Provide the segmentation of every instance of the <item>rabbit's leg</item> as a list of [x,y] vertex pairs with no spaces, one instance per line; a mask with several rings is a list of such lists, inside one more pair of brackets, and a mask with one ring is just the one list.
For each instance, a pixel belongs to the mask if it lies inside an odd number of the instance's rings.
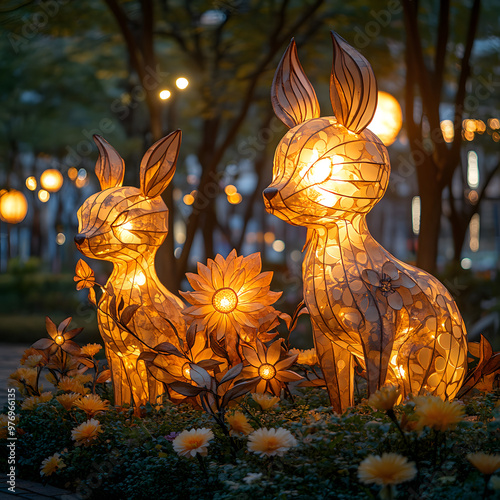
[[114,394],[114,402],[116,406],[122,406],[131,402],[131,393],[127,375],[127,370],[118,354],[106,345],[106,354],[110,368],[112,379]]
[[324,377],[329,395],[334,411],[338,413],[343,413],[348,407],[353,406],[354,384],[354,372],[353,357],[351,353],[344,348],[337,347],[320,329],[312,320],[316,351]]

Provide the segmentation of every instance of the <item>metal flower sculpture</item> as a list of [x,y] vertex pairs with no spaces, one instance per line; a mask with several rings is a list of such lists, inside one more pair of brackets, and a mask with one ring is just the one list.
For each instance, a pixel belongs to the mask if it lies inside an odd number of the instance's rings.
[[207,266],[198,262],[198,274],[187,273],[186,277],[195,291],[179,293],[192,305],[184,310],[185,320],[191,324],[190,328],[201,330],[206,328],[209,334],[214,332],[217,342],[223,339],[231,364],[235,364],[242,361],[240,342],[254,343],[263,326],[266,332],[271,328],[270,323],[281,314],[271,306],[283,293],[269,291],[273,272],[261,272],[261,260],[259,252],[246,257],[238,256],[234,249],[225,260],[220,254],[214,260],[208,259]]
[[[168,210],[160,195],[173,177],[181,140],[181,131],[176,131],[157,142],[144,155],[140,168],[140,189],[133,187],[122,187],[125,169],[124,162],[115,149],[99,136],[93,136],[101,154],[96,164],[96,174],[103,189],[86,200],[78,212],[79,233],[75,238],[76,245],[85,256],[112,262],[114,266],[98,305],[98,321],[112,375],[116,405],[134,402],[137,408],[148,401],[155,402],[158,396],[164,392],[164,386],[148,374],[143,362],[137,362],[141,353],[165,341],[178,345],[180,337],[186,334],[182,311],[184,304],[161,284],[156,274],[154,264],[156,252],[168,233],[167,216]],[[84,265],[77,269],[79,288],[92,287],[92,276]],[[128,328],[124,329],[117,320],[116,310],[121,313],[121,321],[128,324]]]
[[273,107],[277,116],[291,129],[280,142],[275,153],[272,184],[263,193],[267,211],[291,224],[308,227],[307,251],[303,265],[304,297],[311,316],[317,353],[333,406],[338,412],[353,404],[354,356],[366,372],[370,395],[387,382],[399,385],[404,395],[427,392],[449,400],[455,396],[464,377],[467,365],[466,332],[459,310],[445,287],[431,275],[398,260],[372,238],[366,224],[366,215],[383,196],[388,185],[390,169],[388,153],[381,140],[366,128],[374,114],[377,102],[377,85],[371,66],[364,57],[333,32],[334,57],[330,86],[330,96],[335,117],[321,118],[316,95],[299,62],[295,42],[291,42],[276,71],[271,94]]

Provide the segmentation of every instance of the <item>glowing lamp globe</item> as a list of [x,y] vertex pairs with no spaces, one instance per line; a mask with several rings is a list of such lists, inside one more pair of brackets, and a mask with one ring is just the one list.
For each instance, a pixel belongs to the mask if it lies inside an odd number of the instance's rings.
[[238,297],[234,290],[230,288],[223,288],[216,291],[213,297],[212,302],[214,307],[218,312],[223,313],[229,313],[233,311],[237,308],[238,302]]
[[58,191],[62,187],[63,181],[63,176],[58,170],[54,169],[46,169],[42,174],[40,179],[40,183],[43,188],[50,193],[54,193]]
[[397,100],[390,94],[379,90],[378,95],[378,101],[374,116],[368,127],[371,131],[381,139],[385,146],[388,146],[394,143],[401,129],[403,120],[401,108]]
[[26,198],[22,192],[16,190],[12,190],[7,192],[0,197],[0,218],[7,223],[14,224],[20,223],[26,216],[28,208],[28,204]]

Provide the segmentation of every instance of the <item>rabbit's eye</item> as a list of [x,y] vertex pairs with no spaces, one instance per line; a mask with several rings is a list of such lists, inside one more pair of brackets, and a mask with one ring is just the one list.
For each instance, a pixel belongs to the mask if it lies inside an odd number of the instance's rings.
[[[113,223],[113,226],[119,226],[126,222],[128,216],[128,212],[123,212],[117,217]],[[125,229],[127,229],[126,227]]]

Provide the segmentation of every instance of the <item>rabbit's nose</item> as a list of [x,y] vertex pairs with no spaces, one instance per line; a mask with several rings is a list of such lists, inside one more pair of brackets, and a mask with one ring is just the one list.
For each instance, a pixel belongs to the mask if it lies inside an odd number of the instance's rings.
[[81,235],[82,234],[77,234],[74,239],[75,243],[78,245],[79,245],[83,244],[85,240],[85,236]]
[[270,201],[278,192],[278,189],[274,188],[268,188],[264,189],[263,193],[266,199]]

